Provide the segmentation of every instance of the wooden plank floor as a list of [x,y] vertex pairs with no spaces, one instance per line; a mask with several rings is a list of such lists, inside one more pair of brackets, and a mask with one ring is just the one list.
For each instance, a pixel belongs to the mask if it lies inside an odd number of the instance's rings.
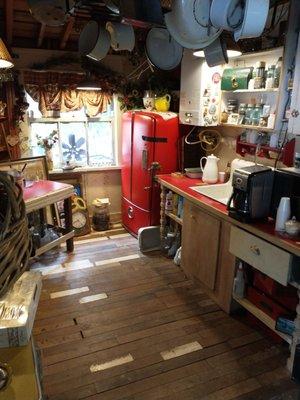
[[227,315],[198,288],[194,286],[174,263],[157,254],[144,256],[138,252],[137,241],[126,233],[107,238],[86,240],[76,243],[74,255],[68,255],[62,250],[44,255],[33,267],[43,271],[43,289],[34,328],[34,339],[42,351],[45,393],[50,400],[120,400],[185,400],[194,399],[221,400],[237,399],[241,400],[256,399],[297,399],[298,387],[289,379],[285,366],[288,348],[274,343],[244,323]]

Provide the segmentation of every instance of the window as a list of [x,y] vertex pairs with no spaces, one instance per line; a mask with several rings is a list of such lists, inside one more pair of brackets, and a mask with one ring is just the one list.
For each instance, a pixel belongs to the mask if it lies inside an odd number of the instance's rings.
[[44,154],[44,150],[37,145],[37,135],[43,138],[48,136],[54,130],[57,130],[59,139],[52,149],[54,168],[59,168],[69,160],[77,166],[86,167],[86,166],[95,167],[113,166],[117,164],[116,160],[115,137],[114,110],[114,103],[106,112],[94,118],[87,117],[83,110],[65,113],[60,113],[60,118],[42,118],[38,105],[28,94],[27,97],[29,105],[29,122],[31,135],[31,146],[33,150],[33,155],[40,155]]

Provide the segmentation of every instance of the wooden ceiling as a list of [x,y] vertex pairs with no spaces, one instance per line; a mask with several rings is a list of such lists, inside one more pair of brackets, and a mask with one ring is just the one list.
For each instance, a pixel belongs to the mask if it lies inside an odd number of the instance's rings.
[[[94,16],[101,19],[107,20],[113,18],[101,0],[81,0],[81,6],[76,7],[74,15],[69,17],[65,25],[56,27],[48,26],[39,22],[31,15],[27,0],[0,0],[0,37],[4,39],[8,47],[35,48],[57,50],[76,51],[78,46],[78,41],[80,33],[84,25]],[[162,6],[166,8],[171,6],[173,0],[161,0]],[[272,0],[271,5],[286,3],[288,0]]]
[[74,15],[69,17],[65,25],[56,27],[43,25],[33,17],[30,12],[27,0],[0,0],[0,22],[1,26],[0,31],[1,36],[9,47],[37,48],[61,50],[76,50],[79,36],[83,26],[91,19],[92,15],[96,14],[99,17],[108,18],[109,14],[101,0],[89,7],[80,7],[76,8]]

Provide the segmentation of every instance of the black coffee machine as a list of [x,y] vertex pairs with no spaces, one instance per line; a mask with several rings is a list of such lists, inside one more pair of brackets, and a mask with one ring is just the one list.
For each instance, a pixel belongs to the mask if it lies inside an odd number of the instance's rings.
[[298,221],[300,221],[300,170],[295,168],[283,168],[275,171],[272,198],[270,215],[272,218],[276,218],[276,215],[279,204],[282,197],[289,197],[291,200],[291,206],[292,216],[295,216]]
[[270,208],[274,175],[274,171],[270,168],[258,165],[255,165],[247,167],[234,170],[232,181],[233,192],[229,200],[227,207],[230,216],[243,222],[251,222],[256,220],[260,220],[268,218]]

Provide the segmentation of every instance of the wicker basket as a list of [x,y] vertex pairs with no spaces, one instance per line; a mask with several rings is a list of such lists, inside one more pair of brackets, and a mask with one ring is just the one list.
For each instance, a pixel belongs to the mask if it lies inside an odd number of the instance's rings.
[[32,247],[30,233],[29,235],[28,224],[25,209],[25,204],[23,200],[22,189],[14,182],[13,178],[6,173],[0,171],[0,297],[4,295],[9,288],[20,276],[27,268]]

